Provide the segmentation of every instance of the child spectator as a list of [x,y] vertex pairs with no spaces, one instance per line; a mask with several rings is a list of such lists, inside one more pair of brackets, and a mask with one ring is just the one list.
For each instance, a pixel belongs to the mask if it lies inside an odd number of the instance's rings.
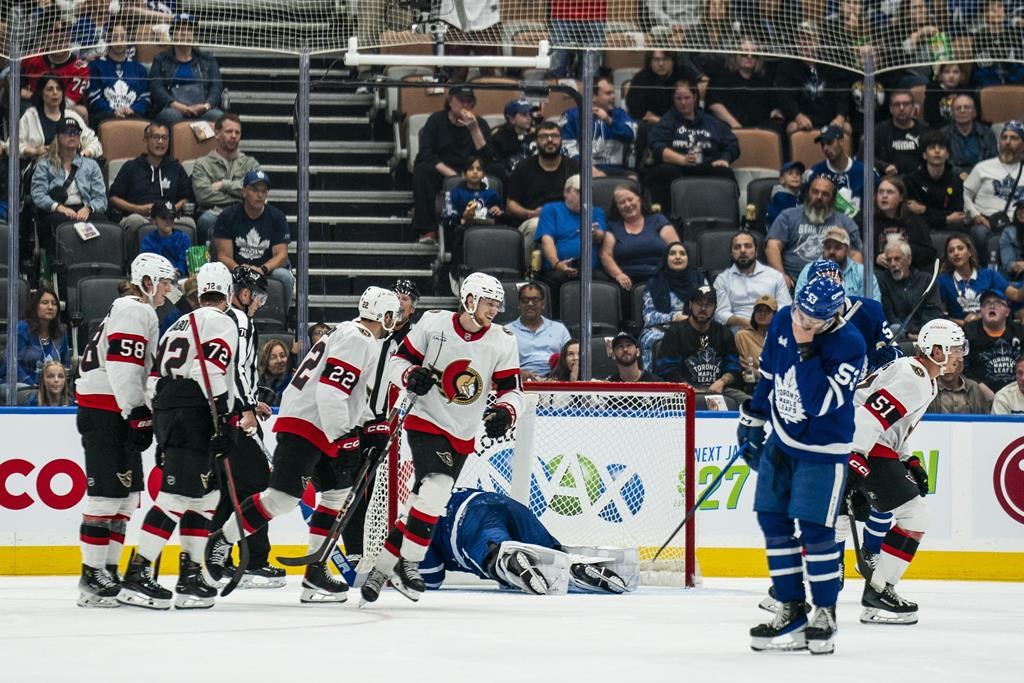
[[184,232],[174,229],[174,213],[171,204],[167,202],[154,202],[150,211],[150,219],[158,229],[147,234],[140,246],[140,252],[149,252],[158,254],[168,259],[177,270],[179,278],[187,276],[188,272],[186,256],[191,244],[189,237]]
[[771,198],[766,211],[765,225],[770,226],[783,210],[794,207],[798,204],[802,183],[802,177],[807,168],[801,161],[789,161],[781,167],[779,173],[779,182],[772,189]]
[[962,70],[958,63],[945,63],[939,65],[937,74],[927,85],[923,109],[923,117],[928,126],[934,129],[939,129],[955,123],[953,117],[954,100],[960,95],[966,95],[973,98],[970,91],[961,87]]
[[443,218],[447,237],[451,236],[452,272],[456,274],[462,259],[462,246],[465,230],[473,225],[493,225],[499,217],[504,215],[503,200],[496,190],[488,187],[483,160],[477,155],[469,157],[467,166],[462,175],[463,181],[446,194]]
[[42,379],[37,393],[29,396],[27,406],[65,406],[74,405],[69,395],[67,382],[66,369],[59,361],[47,361],[43,366],[40,374]]

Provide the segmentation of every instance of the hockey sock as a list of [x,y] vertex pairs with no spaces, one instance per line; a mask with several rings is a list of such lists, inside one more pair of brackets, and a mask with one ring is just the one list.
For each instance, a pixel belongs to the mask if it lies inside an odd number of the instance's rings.
[[386,539],[382,550],[377,557],[375,564],[376,568],[382,572],[389,575],[393,569],[400,555],[404,537],[405,525],[404,521],[400,519],[396,524],[395,528],[390,531]]
[[200,562],[203,555],[206,542],[210,532],[209,528],[210,522],[203,514],[193,510],[189,510],[183,514],[179,530],[182,552],[188,555],[193,561]]
[[881,550],[882,543],[890,527],[893,516],[891,512],[879,512],[872,509],[867,524],[866,522],[863,538],[863,549],[872,554],[878,554]]
[[143,521],[138,546],[138,554],[153,563],[159,555],[170,538],[177,524],[175,518],[181,515],[170,516],[155,504],[149,511]]
[[80,527],[80,541],[83,564],[96,569],[101,569],[105,567],[111,532],[111,517],[83,516],[83,521]]
[[118,565],[120,560],[125,539],[126,528],[129,517],[119,513],[113,517],[110,523],[110,540],[107,547],[105,565]]
[[840,583],[839,559],[840,555],[836,542],[834,529],[823,525],[801,520],[801,541],[804,548],[808,580],[810,584],[813,603],[819,607],[834,606],[837,602]]
[[[247,536],[268,524],[273,517],[260,502],[260,494],[258,493],[240,502],[242,522]],[[224,538],[230,543],[234,544],[241,540],[237,525],[230,518],[223,526]]]
[[878,564],[871,582],[877,590],[882,590],[886,584],[896,584],[901,578],[915,555],[924,532],[910,531],[903,528],[897,524],[888,531],[882,544]]
[[438,517],[429,515],[414,507],[409,512],[404,532],[405,543],[401,546],[401,558],[417,564],[424,558],[437,522]]
[[758,513],[758,519],[765,536],[768,567],[776,597],[780,602],[802,601],[806,598],[803,580],[803,568],[800,542],[794,537],[795,527],[793,521],[775,513]]
[[309,552],[311,553],[320,548],[324,541],[328,536],[338,514],[338,510],[329,508],[319,504],[314,511],[310,519],[309,530]]

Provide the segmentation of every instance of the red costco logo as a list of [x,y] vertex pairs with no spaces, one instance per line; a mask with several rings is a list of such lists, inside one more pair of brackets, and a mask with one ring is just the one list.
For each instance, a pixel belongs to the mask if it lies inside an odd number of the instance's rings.
[[999,456],[994,469],[993,484],[997,499],[1004,510],[1011,518],[1024,525],[1024,436],[1010,443]]

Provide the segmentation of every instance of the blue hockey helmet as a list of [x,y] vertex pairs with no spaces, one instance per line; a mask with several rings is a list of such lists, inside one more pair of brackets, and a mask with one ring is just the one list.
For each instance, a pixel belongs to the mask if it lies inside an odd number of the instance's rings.
[[794,301],[794,306],[807,316],[819,320],[829,320],[842,310],[845,300],[845,292],[842,285],[827,277],[821,277],[806,284],[797,294]]
[[843,276],[842,271],[839,266],[835,261],[828,259],[821,259],[813,261],[808,272],[808,282],[824,277],[834,280],[838,282],[843,282]]

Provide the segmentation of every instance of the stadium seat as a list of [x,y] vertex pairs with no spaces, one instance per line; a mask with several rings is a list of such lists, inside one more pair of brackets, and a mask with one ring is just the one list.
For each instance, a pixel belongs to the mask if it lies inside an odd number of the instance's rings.
[[26,386],[22,386],[17,388],[17,397],[16,401],[18,406],[28,406],[30,397],[38,393],[38,387]]
[[477,102],[474,112],[482,117],[491,114],[503,114],[505,105],[511,100],[521,98],[524,93],[520,90],[492,89],[487,88],[487,84],[514,85],[519,81],[510,78],[486,76],[482,76],[472,79],[471,84],[475,89]]
[[279,280],[272,278],[267,278],[268,294],[267,301],[254,317],[254,324],[261,333],[264,331],[273,332],[286,330],[286,319],[287,311],[285,307],[286,296],[284,284]]
[[81,279],[77,282],[75,308],[72,312],[79,312],[82,317],[82,323],[78,331],[78,337],[80,348],[84,348],[94,329],[108,313],[111,305],[119,295],[118,285],[127,279],[123,276],[119,277],[107,276],[88,276]]
[[[502,281],[504,292],[504,309],[495,317],[495,322],[505,325],[519,317],[518,302],[518,293],[521,286],[527,283],[527,280],[508,280]],[[547,284],[541,281],[529,281],[541,288],[544,293],[544,303],[542,315],[548,319],[552,319],[551,308],[552,304],[550,290]]]
[[740,155],[731,165],[735,168],[762,168],[774,170],[778,169],[782,163],[782,154],[781,141],[778,134],[773,130],[750,128],[742,128],[733,131],[739,141]]
[[8,248],[9,230],[9,225],[4,221],[0,220],[0,275],[6,276],[8,272],[8,262],[9,252]]
[[107,162],[106,171],[107,188],[108,194],[110,189],[122,167],[130,160],[128,159],[114,159]]
[[814,139],[819,135],[819,131],[816,129],[808,131],[797,131],[791,134],[789,139],[790,147],[790,159],[804,163],[808,168],[813,165],[825,159],[824,154],[819,143],[814,143]]
[[174,158],[180,162],[187,160],[196,159],[206,155],[216,147],[216,138],[212,137],[202,142],[198,141],[191,127],[193,122],[183,121],[175,124],[171,135],[172,139],[171,149]]
[[[712,273],[718,274],[732,266],[730,242],[736,231],[711,230],[700,234],[697,238],[700,254],[700,266],[702,270],[706,271],[710,282]],[[752,232],[757,253],[761,254],[763,250],[763,237],[758,233]]]
[[512,279],[521,277],[524,273],[522,236],[517,230],[507,227],[476,226],[466,229],[464,234],[462,260],[460,276],[465,276],[473,272],[483,272],[500,279]]
[[945,261],[945,244],[947,239],[955,233],[951,231],[930,231],[931,240],[937,256],[941,261]]
[[595,380],[602,380],[617,372],[617,365],[615,361],[609,354],[608,349],[608,345],[615,334],[607,334],[609,335],[593,336],[591,339],[591,378]]
[[[146,145],[143,132],[150,122],[145,120],[131,119],[120,120],[116,119],[110,119],[103,122],[100,126],[98,135],[103,148],[103,156],[107,161],[132,159],[146,153]],[[116,174],[111,172],[110,182]]]
[[643,298],[646,287],[646,283],[635,284],[630,291],[632,319],[626,322],[628,327],[632,333],[638,336],[644,325],[643,318]]
[[702,269],[701,262],[701,256],[697,240],[689,238],[684,238],[682,241],[683,245],[686,250],[688,259],[688,267]]
[[641,191],[636,183],[624,178],[600,177],[592,179],[592,192],[593,206],[602,208],[607,217],[614,203],[614,192],[615,188],[621,185],[627,185],[631,187],[639,194]]
[[407,140],[406,148],[407,152],[407,167],[410,173],[413,173],[414,165],[420,144],[419,136],[421,131],[429,117],[429,114],[419,113],[411,116],[406,120]]
[[432,39],[424,33],[409,31],[383,31],[380,38],[380,53],[385,54],[418,55],[433,55],[434,47]]
[[979,119],[989,123],[1004,122],[1024,117],[1024,85],[993,85],[979,89],[980,106]]
[[681,224],[689,219],[700,218],[713,218],[728,226],[735,228],[739,222],[737,198],[739,188],[731,178],[707,177],[684,177],[673,181],[670,189],[671,203],[671,218],[675,224]]
[[[591,302],[592,332],[595,335],[606,335],[613,336],[619,331],[621,322],[621,302],[618,284],[604,281],[592,281]],[[574,337],[579,335],[580,321],[580,280],[573,280],[562,285],[559,291],[561,321],[567,326]]]
[[125,260],[124,231],[118,224],[97,221],[92,223],[100,235],[84,242],[75,229],[75,223],[67,222],[58,226],[56,233],[56,250],[55,263],[60,265],[55,270],[61,275],[61,283],[65,289],[61,294],[64,299],[68,300],[68,292],[76,286],[79,280],[89,275],[122,276],[125,272]]
[[987,254],[979,255],[979,259],[983,265],[987,258],[989,266],[997,270],[1001,270],[1000,259],[999,255],[1000,247],[1001,231],[1000,233],[990,234],[987,239]]
[[746,195],[748,204],[751,203],[755,205],[756,209],[756,218],[755,227],[762,232],[766,232],[768,227],[766,223],[765,215],[771,199],[772,190],[778,181],[777,178],[758,178],[750,182],[747,186]]
[[[0,330],[6,332],[8,315],[8,287],[9,279],[6,277],[0,277]],[[26,280],[19,278],[16,281],[18,306],[17,316],[12,316],[17,320],[21,320],[28,305],[29,297],[29,287]]]

